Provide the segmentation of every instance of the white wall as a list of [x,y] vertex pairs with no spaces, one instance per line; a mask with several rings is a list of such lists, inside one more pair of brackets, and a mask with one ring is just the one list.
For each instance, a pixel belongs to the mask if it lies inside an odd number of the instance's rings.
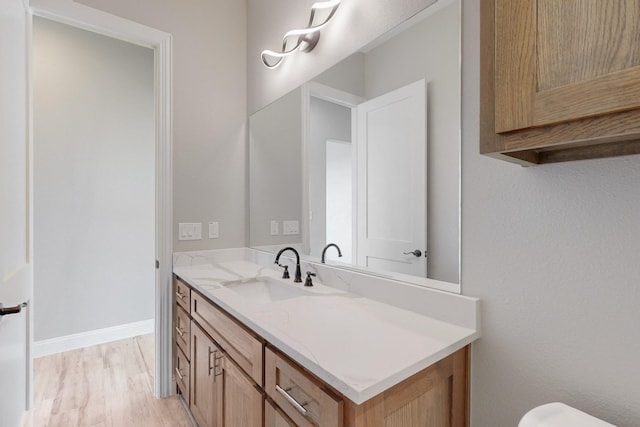
[[[482,298],[483,337],[472,347],[472,427],[513,427],[528,409],[546,402],[561,400],[621,426],[640,425],[640,402],[637,397],[640,380],[637,357],[640,352],[640,227],[636,224],[640,207],[640,156],[549,165],[525,169],[479,155],[479,1],[463,0],[463,54],[462,241],[462,293]],[[311,77],[310,67],[338,61],[340,55],[321,50],[322,40],[315,51],[305,57],[301,55],[282,73],[263,70],[259,63],[249,63],[249,103],[251,112]],[[276,5],[258,0],[249,0],[249,20],[261,23],[249,28],[250,62],[258,47],[264,48],[266,36],[275,36],[302,15],[300,2],[282,0]],[[364,0],[350,2],[352,9],[367,7],[376,10],[369,15],[345,17],[340,27],[354,23],[354,29],[365,23],[379,34],[409,14],[414,4],[396,1],[381,7]]]
[[34,18],[34,118],[35,298],[38,305],[35,315],[35,340],[39,341],[154,318],[155,199],[154,78],[153,51],[148,49],[41,18]]
[[472,426],[514,426],[525,411],[539,404],[559,400],[591,413],[616,425],[629,427],[640,425],[640,369],[637,364],[640,351],[640,190],[640,156],[593,160],[523,168],[479,155],[479,5],[477,0],[463,0],[463,54],[462,289],[464,294],[481,297],[483,336],[472,348]]
[[[235,0],[213,0],[209,1],[187,0],[169,2],[117,0],[78,0],[84,4],[173,34],[173,147],[174,251],[180,251],[245,246],[246,242],[246,216],[247,202],[246,179],[247,148],[246,133],[246,2]],[[178,222],[203,222],[203,241],[177,241],[177,226]],[[206,225],[207,221],[219,221],[220,239],[207,239]]]

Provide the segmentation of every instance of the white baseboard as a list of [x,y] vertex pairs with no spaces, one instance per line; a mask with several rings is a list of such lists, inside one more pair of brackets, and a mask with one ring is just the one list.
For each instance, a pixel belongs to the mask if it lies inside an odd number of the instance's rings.
[[32,353],[34,358],[96,345],[137,336],[154,332],[155,324],[154,318],[147,320],[96,330],[34,342],[32,349]]

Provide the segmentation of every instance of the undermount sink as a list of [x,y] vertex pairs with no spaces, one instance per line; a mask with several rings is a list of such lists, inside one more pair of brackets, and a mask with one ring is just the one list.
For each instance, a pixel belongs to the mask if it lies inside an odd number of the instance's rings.
[[307,296],[309,293],[295,286],[301,285],[287,284],[269,277],[258,277],[249,279],[229,281],[222,283],[226,288],[242,296],[245,301],[257,304],[264,304],[302,296]]

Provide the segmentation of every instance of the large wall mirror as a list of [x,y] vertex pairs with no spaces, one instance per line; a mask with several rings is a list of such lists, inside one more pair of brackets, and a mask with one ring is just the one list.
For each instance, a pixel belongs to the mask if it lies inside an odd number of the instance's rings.
[[461,109],[460,0],[440,0],[403,24],[250,117],[250,246],[274,253],[285,245],[293,246],[307,258],[320,261],[325,246],[333,242],[340,247],[342,258],[333,246],[325,252],[326,263],[349,269],[363,270],[395,279],[455,292],[460,292],[460,113]]

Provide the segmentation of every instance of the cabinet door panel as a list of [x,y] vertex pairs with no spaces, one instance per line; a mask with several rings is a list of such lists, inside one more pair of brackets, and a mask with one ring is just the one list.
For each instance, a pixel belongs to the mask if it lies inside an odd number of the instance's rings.
[[263,403],[263,398],[261,393],[255,388],[253,384],[242,372],[226,354],[222,361],[223,377],[222,376],[223,386],[222,398],[223,414],[220,425],[227,427],[258,427],[262,425]]
[[217,417],[220,412],[218,405],[219,400],[218,398],[219,394],[218,390],[220,382],[216,380],[214,365],[216,356],[219,351],[210,338],[194,323],[191,324],[191,359],[190,366],[191,370],[190,387],[190,408],[200,427],[217,427]]
[[495,130],[500,133],[640,108],[640,55],[638,48],[640,41],[640,6],[636,0],[495,0]]
[[288,417],[276,406],[267,400],[265,403],[265,427],[299,427]]

